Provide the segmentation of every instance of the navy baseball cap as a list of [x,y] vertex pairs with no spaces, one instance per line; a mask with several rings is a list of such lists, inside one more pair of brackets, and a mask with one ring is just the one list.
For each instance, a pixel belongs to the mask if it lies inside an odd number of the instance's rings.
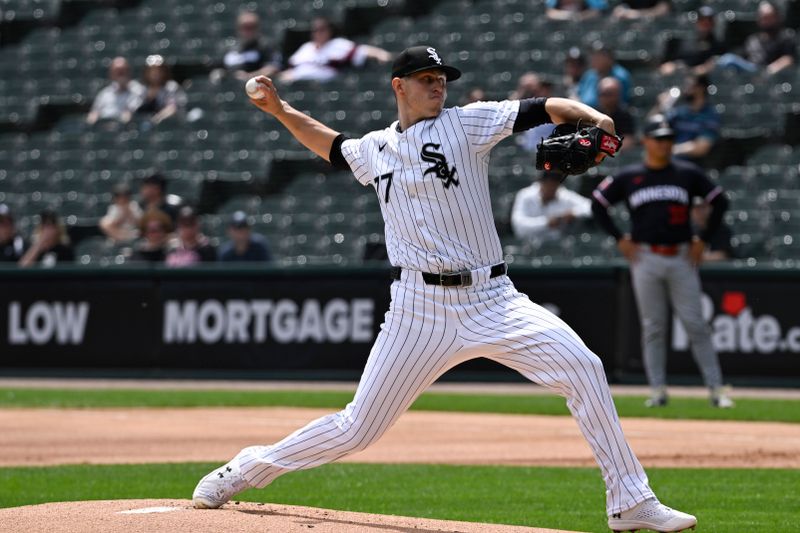
[[663,115],[654,115],[648,119],[644,127],[643,132],[644,136],[652,138],[675,138],[675,133],[668,121]]
[[245,228],[250,226],[247,214],[243,211],[240,210],[233,213],[230,220],[230,226],[238,228]]
[[392,65],[392,77],[404,77],[416,72],[436,68],[440,69],[444,72],[448,82],[457,80],[461,76],[461,72],[456,68],[448,65],[444,65],[435,48],[428,46],[422,45],[407,48],[400,53],[395,59]]

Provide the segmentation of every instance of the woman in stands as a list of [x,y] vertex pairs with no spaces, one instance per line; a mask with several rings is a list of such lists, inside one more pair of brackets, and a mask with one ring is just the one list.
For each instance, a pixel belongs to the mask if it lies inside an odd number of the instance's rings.
[[136,112],[149,114],[151,123],[156,124],[183,110],[187,101],[185,92],[179,84],[173,80],[168,66],[161,55],[149,55],[146,60],[146,64],[143,74],[143,80],[146,90],[143,102]]
[[40,221],[33,234],[32,245],[19,261],[19,266],[26,267],[38,264],[45,267],[51,267],[59,263],[71,263],[74,259],[74,252],[64,224],[57,212],[51,209],[45,209],[40,215]]

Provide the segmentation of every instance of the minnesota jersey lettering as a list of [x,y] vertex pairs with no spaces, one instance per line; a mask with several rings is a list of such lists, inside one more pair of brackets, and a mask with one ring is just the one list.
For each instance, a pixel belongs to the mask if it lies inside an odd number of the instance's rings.
[[687,190],[678,186],[662,185],[660,186],[646,187],[638,190],[629,197],[629,203],[631,207],[636,208],[643,204],[651,202],[668,201],[688,205],[689,201],[689,194]]

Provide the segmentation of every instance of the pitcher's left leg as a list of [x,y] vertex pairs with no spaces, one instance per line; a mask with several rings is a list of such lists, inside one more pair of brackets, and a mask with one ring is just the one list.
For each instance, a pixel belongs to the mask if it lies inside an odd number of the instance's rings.
[[609,515],[625,511],[654,496],[643,468],[625,439],[600,359],[588,349],[575,332],[563,321],[542,307],[533,303],[524,295],[515,291],[476,309],[475,313],[462,318],[463,327],[469,331],[471,345],[482,343],[487,345],[485,356],[516,370],[530,380],[543,385],[566,397],[568,407],[576,420],[600,467],[607,487],[607,510]]

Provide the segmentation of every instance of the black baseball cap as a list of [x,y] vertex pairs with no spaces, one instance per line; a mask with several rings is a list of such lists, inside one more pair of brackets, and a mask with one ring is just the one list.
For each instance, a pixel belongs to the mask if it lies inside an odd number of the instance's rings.
[[56,210],[50,207],[43,209],[40,213],[40,224],[50,224],[57,225],[60,221],[60,217]]
[[652,138],[675,138],[675,133],[668,121],[663,115],[655,115],[649,118],[648,118],[643,130],[644,136]]
[[243,211],[240,210],[233,213],[230,222],[230,226],[238,228],[245,228],[250,226],[247,214]]
[[149,175],[143,179],[142,184],[150,184],[157,185],[162,191],[166,189],[166,179],[162,175],[158,173],[154,173]]
[[435,48],[428,46],[423,45],[406,48],[395,59],[392,65],[392,77],[404,77],[416,72],[436,68],[440,69],[444,72],[448,82],[457,80],[461,76],[461,72],[455,67],[444,65]]

